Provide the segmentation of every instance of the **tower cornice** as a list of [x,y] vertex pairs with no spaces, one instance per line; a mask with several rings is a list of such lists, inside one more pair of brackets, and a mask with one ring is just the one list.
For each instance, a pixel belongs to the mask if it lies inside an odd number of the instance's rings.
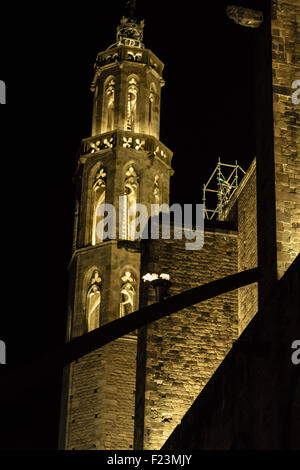
[[162,73],[164,68],[164,63],[149,49],[141,49],[131,46],[121,45],[98,53],[96,59],[94,66],[95,72],[91,86],[91,91],[95,91],[96,84],[98,79],[103,72],[109,69],[113,69],[118,66],[121,70],[126,65],[132,65],[138,68],[145,68],[146,73],[152,73],[154,77],[158,78],[161,82],[161,86],[164,86],[164,81],[162,77]]
[[147,152],[148,156],[151,158],[159,159],[167,168],[173,171],[171,167],[171,161],[174,153],[159,140],[153,136],[146,134],[138,133],[122,130],[116,130],[110,132],[93,136],[82,140],[82,145],[80,155],[80,162],[85,163],[87,159],[95,154],[101,154],[106,152],[110,149],[117,149],[130,150],[138,153],[141,152]]

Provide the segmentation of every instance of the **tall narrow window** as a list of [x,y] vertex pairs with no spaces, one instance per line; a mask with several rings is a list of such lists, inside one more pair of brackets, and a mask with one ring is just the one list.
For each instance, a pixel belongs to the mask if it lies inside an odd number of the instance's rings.
[[101,243],[103,240],[103,226],[100,231],[101,224],[99,224],[101,217],[99,214],[99,209],[100,205],[105,203],[106,183],[106,173],[103,167],[101,166],[96,174],[92,190],[93,192],[92,199],[92,209],[93,213],[92,218],[92,245],[96,245],[97,243]]
[[137,80],[135,78],[131,78],[128,85],[128,92],[127,113],[127,130],[134,131],[134,129],[136,121],[136,106],[137,102],[138,86]]
[[123,199],[123,209],[122,232],[122,238],[128,240],[135,240],[136,226],[136,207],[138,196],[138,177],[136,172],[133,166],[130,166],[126,172],[125,177]]
[[125,271],[124,275],[121,278],[121,288],[120,311],[120,317],[121,317],[133,312],[136,308],[136,283],[135,278],[130,271]]
[[155,95],[155,93],[153,85],[151,85],[149,95],[149,113],[148,117],[149,131],[151,134],[151,129],[153,117],[153,110]]
[[160,192],[159,177],[157,174],[154,179],[153,194],[154,203],[157,204],[161,203],[160,202]]
[[151,207],[151,215],[154,216],[158,216],[159,214],[159,209],[161,202],[161,197],[160,182],[158,174],[157,176],[156,174],[154,178],[153,189],[152,198],[153,204]]
[[114,126],[114,112],[115,92],[115,81],[112,79],[107,83],[105,91],[106,99],[107,119],[107,131],[109,131],[113,130]]
[[91,278],[90,283],[87,294],[87,309],[86,307],[87,315],[87,323],[88,331],[91,331],[99,327],[100,321],[101,294],[101,283],[102,281],[98,271],[94,271],[94,272]]

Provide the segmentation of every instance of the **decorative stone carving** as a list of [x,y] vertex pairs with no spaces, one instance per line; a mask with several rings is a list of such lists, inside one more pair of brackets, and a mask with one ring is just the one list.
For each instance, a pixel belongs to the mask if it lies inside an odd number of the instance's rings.
[[103,167],[102,166],[96,174],[94,183],[93,188],[95,189],[102,188],[100,187],[105,188],[106,184],[106,177],[107,175]]
[[125,174],[126,178],[126,183],[128,183],[136,185],[137,183],[138,177],[136,172],[133,166],[130,166],[126,172]]
[[165,159],[166,157],[166,155],[162,149],[161,150],[159,146],[158,146],[155,148],[154,155],[162,159]]
[[115,135],[110,136],[112,137],[107,137],[102,140],[98,140],[94,142],[89,143],[89,147],[87,151],[87,153],[94,153],[107,148],[112,148],[115,146],[116,138],[115,140]]
[[101,141],[99,139],[98,141],[90,143],[90,148],[88,153],[94,153],[100,150],[99,146],[100,146]]
[[135,139],[135,149],[138,150],[144,150],[145,140],[143,139]]
[[94,271],[93,275],[92,275],[90,283],[91,285],[95,284],[100,285],[102,281],[98,271]]
[[115,80],[111,79],[107,84],[106,89],[105,91],[107,96],[114,96],[115,90]]
[[123,147],[126,148],[132,148],[133,144],[133,140],[132,137],[126,138],[127,137],[123,137]]
[[122,277],[121,279],[123,283],[130,282],[130,283],[134,283],[134,279],[131,273],[132,272],[126,271]]
[[123,45],[144,48],[144,44],[142,43],[143,37],[144,20],[139,23],[131,18],[127,18],[123,16],[117,29],[117,46]]
[[121,291],[120,314],[121,317],[128,314],[133,312],[135,307],[135,303],[136,291],[135,286],[136,282],[131,272],[127,270],[121,278]]
[[105,138],[103,141],[103,147],[101,148],[113,148],[115,140],[114,137],[110,137],[112,138]]
[[263,20],[263,15],[261,11],[254,10],[238,6],[230,5],[226,9],[227,16],[231,19],[236,23],[242,26],[254,28],[258,28]]
[[128,60],[130,60],[136,62],[140,62],[142,58],[142,54],[137,52],[138,53],[134,53],[133,51],[128,51]]

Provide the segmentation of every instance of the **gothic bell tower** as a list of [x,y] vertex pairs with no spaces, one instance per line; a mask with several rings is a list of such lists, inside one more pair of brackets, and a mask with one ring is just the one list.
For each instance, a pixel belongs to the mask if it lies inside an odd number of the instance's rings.
[[[150,205],[156,203],[169,203],[169,184],[172,171],[171,166],[172,152],[159,141],[160,111],[163,64],[143,43],[143,21],[139,22],[132,15],[128,18],[123,17],[117,29],[116,42],[98,55],[95,64],[95,73],[91,88],[94,98],[91,136],[83,140],[75,178],[76,186],[76,201],[74,227],[73,252],[69,267],[69,285],[67,341],[86,333],[104,324],[138,309],[140,302],[139,295],[141,254],[136,250],[128,250],[128,245],[120,244],[120,240],[134,241],[130,208],[143,203],[150,213]],[[87,355],[66,368],[64,378],[60,434],[60,449],[131,449],[133,445],[137,334],[132,334],[123,337]],[[104,203],[113,205],[116,215],[116,225],[114,234],[107,240],[99,227],[99,207]]]

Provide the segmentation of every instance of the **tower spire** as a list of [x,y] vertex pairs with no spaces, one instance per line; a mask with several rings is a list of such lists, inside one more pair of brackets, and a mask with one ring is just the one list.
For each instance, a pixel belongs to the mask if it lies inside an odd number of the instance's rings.
[[136,0],[127,0],[125,7],[125,16],[124,14],[120,21],[120,24],[117,28],[117,46],[124,45],[128,46],[132,46],[140,48],[144,48],[143,40],[143,36],[144,20],[140,21],[136,18]]
[[136,0],[127,0],[125,7],[126,13],[127,11],[128,18],[132,20],[136,20],[136,15],[135,17],[136,11]]

